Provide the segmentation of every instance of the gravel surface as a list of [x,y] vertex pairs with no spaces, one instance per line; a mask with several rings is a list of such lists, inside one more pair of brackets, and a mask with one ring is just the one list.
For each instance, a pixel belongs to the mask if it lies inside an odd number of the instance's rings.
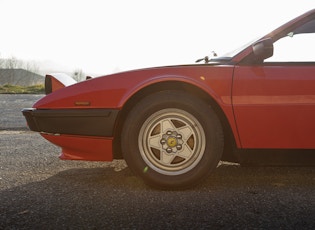
[[212,175],[200,186],[184,191],[161,191],[152,189],[144,185],[141,180],[135,177],[126,166],[124,160],[118,160],[111,162],[97,162],[63,161],[58,158],[60,149],[41,138],[39,134],[27,131],[23,117],[20,112],[21,108],[30,106],[41,96],[27,95],[0,95],[0,229],[315,229],[315,167],[243,167],[233,164],[222,163]]
[[39,99],[45,95],[36,95],[20,94],[16,95],[6,94],[0,94],[0,131],[3,130],[9,130],[7,129],[14,130],[25,130],[27,129],[26,124],[24,117],[20,111],[24,108],[29,108]]

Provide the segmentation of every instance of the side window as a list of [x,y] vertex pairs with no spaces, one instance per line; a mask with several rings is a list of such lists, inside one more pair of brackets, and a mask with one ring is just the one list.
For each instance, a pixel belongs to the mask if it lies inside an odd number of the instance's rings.
[[274,55],[264,62],[315,62],[315,19],[313,19],[300,26],[296,28],[290,32],[284,37],[280,39],[274,43]]
[[287,36],[280,39],[274,43],[274,52],[273,56],[265,60],[265,62],[315,62],[315,33],[304,33],[302,34],[290,34]]

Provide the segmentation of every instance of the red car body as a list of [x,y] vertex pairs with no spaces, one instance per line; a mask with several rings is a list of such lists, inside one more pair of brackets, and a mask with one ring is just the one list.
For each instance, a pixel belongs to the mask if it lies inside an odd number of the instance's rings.
[[121,141],[120,134],[123,129],[124,122],[130,110],[140,99],[159,91],[177,89],[209,102],[219,118],[223,128],[224,138],[224,158],[239,161],[236,151],[244,149],[315,149],[315,61],[292,61],[268,62],[268,58],[277,50],[272,47],[277,41],[288,35],[310,34],[315,32],[315,10],[312,10],[289,22],[230,56],[216,57],[209,60],[205,58],[206,63],[190,65],[163,67],[137,70],[94,78],[68,86],[63,83],[64,77],[57,78],[52,75],[46,75],[46,85],[47,95],[34,104],[33,109],[24,109],[23,112],[31,129],[40,132],[43,137],[62,148],[61,159],[108,161],[121,157]]
[[[120,111],[134,95],[148,88],[164,84],[182,84],[197,87],[203,90],[213,97],[227,116],[231,123],[230,124],[236,136],[238,136],[233,114],[230,94],[232,82],[233,66],[216,67],[212,67],[210,72],[207,66],[201,65],[199,66],[191,66],[165,67],[127,72],[103,77],[99,77],[75,84],[59,90],[55,93],[50,94],[40,100],[32,106],[38,111],[41,110],[61,109],[88,110],[95,109],[108,109]],[[62,148],[62,159],[72,159],[107,161],[113,159],[113,141],[115,135],[103,137],[99,136],[81,136],[61,134],[56,135],[52,135],[51,130],[45,130],[40,134],[46,139]],[[71,120],[66,122],[73,128],[77,126],[80,130],[85,122],[78,124],[70,124]],[[66,117],[61,118],[59,117],[57,122]],[[46,118],[43,122],[47,122]],[[115,124],[116,128],[119,125]]]

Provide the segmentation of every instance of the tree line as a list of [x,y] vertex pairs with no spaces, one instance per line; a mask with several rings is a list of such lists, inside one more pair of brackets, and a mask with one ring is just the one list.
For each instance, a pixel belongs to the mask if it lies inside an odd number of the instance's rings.
[[[37,74],[41,74],[40,72],[40,68],[36,62],[34,61],[26,61],[18,59],[14,57],[10,57],[12,58],[0,58],[0,69],[23,69]],[[76,69],[71,73],[71,77],[77,81],[81,81],[85,79],[86,75],[81,69]]]
[[24,69],[31,72],[39,74],[39,66],[33,61],[29,61],[27,62],[13,57],[5,59],[6,58],[0,58],[0,69]]

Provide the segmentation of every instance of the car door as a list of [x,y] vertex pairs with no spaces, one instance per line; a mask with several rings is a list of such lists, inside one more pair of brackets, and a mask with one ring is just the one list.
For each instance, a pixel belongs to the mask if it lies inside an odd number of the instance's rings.
[[269,149],[287,148],[300,149],[315,149],[315,39],[315,34],[309,32],[299,34],[286,36],[274,43],[274,56],[261,64],[249,66],[250,65],[239,65],[235,67],[232,94],[232,100],[235,118],[241,144],[243,148],[251,148],[256,149],[260,148]]

